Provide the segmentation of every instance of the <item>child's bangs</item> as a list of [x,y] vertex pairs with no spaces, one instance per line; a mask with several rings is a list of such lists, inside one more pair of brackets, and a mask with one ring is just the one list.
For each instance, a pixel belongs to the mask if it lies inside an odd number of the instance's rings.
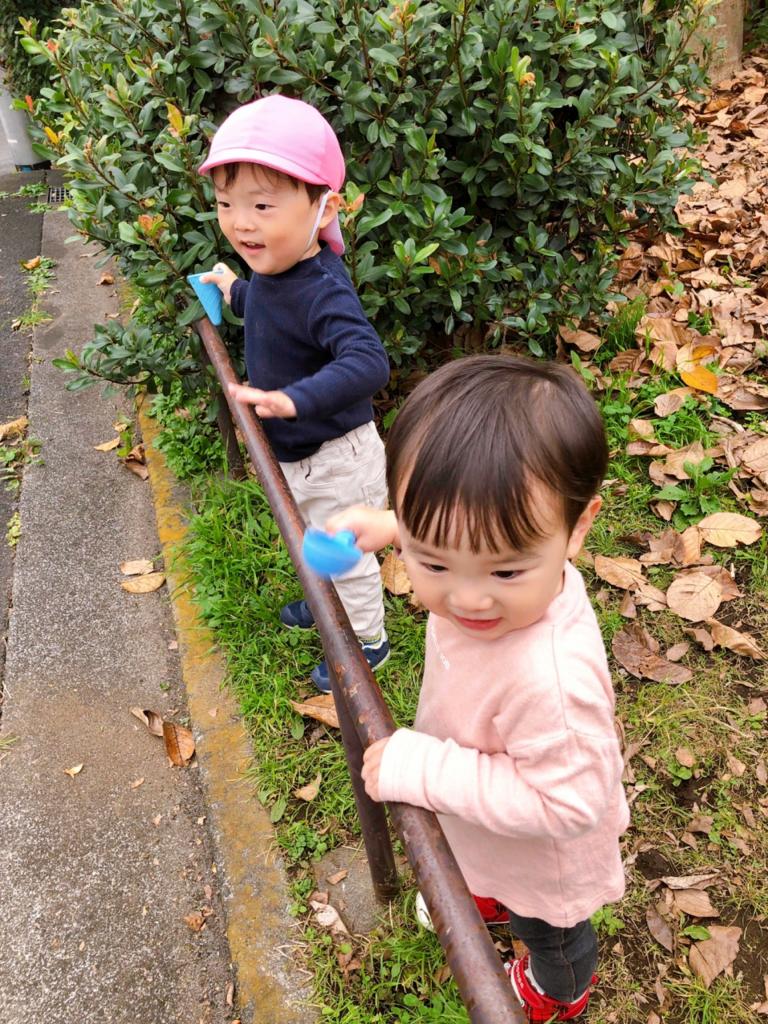
[[457,458],[436,475],[432,467],[441,463],[433,460],[429,444],[422,447],[409,475],[397,507],[398,514],[411,536],[421,543],[450,548],[458,546],[458,537],[465,535],[473,554],[485,549],[495,553],[508,549],[523,551],[543,535],[540,525],[544,520],[536,506],[542,488],[532,487],[527,469],[518,463],[506,464],[502,473],[497,459],[479,457],[466,448],[467,459]]

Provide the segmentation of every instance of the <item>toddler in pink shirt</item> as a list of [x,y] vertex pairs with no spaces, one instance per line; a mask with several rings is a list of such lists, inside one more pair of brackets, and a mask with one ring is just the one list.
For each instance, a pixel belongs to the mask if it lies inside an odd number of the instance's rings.
[[569,368],[497,354],[465,358],[446,365],[415,388],[397,416],[387,441],[387,480],[393,512],[354,507],[328,521],[328,530],[353,529],[360,547],[371,552],[393,542],[400,550],[418,599],[429,611],[423,684],[414,725],[372,745],[365,753],[363,779],[372,799],[410,803],[436,812],[458,863],[486,921],[507,922],[530,952],[508,965],[512,985],[530,1021],[571,1020],[586,1009],[597,959],[597,940],[589,917],[603,905],[623,896],[624,880],[618,841],[630,817],[622,786],[622,757],[614,725],[614,695],[599,629],[579,573],[571,565],[598,511],[607,451],[600,414],[581,381]]

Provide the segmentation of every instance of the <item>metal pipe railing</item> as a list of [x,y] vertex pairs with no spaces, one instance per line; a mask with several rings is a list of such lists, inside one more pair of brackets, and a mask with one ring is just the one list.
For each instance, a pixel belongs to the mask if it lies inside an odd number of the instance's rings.
[[[234,423],[239,429],[315,617],[331,676],[331,683],[373,883],[379,900],[391,898],[397,890],[397,874],[383,805],[372,801],[366,793],[360,773],[363,751],[371,743],[392,734],[396,727],[332,583],[320,579],[304,565],[301,553],[304,523],[255,411],[231,398],[227,385],[238,382],[224,344],[210,321],[205,317],[194,324],[222,387]],[[397,802],[388,806],[390,815],[403,844],[472,1024],[524,1024],[525,1016],[515,998],[497,952],[469,892],[434,813]]]

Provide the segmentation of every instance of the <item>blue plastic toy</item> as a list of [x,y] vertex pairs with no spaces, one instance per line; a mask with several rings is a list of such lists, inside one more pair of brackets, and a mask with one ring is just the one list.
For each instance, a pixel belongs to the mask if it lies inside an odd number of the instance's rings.
[[363,553],[356,545],[356,536],[350,531],[344,531],[331,535],[310,526],[305,532],[303,540],[302,555],[307,565],[320,576],[327,579],[348,572],[363,557]]
[[211,282],[201,283],[200,278],[202,274],[192,274],[187,277],[212,324],[218,326],[222,321],[222,294],[217,285]]

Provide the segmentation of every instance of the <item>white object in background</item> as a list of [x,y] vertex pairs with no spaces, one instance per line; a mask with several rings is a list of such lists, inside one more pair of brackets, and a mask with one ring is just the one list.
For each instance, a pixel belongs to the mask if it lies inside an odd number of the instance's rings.
[[12,97],[5,87],[0,73],[0,123],[9,146],[13,161],[18,171],[29,171],[39,167],[47,166],[48,162],[40,157],[33,151],[27,130],[28,118],[26,111],[14,108],[12,104]]

